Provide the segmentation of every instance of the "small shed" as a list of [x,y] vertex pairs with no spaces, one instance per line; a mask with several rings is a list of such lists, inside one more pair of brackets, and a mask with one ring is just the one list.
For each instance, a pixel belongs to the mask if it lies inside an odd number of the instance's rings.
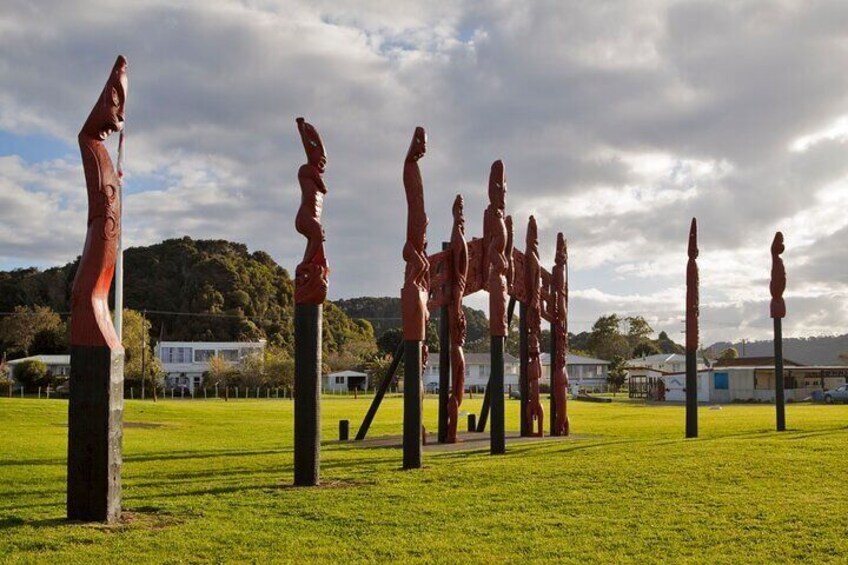
[[351,391],[356,390],[363,391],[367,390],[369,383],[369,376],[365,373],[350,370],[346,370],[328,374],[323,376],[323,387],[324,391],[330,392]]

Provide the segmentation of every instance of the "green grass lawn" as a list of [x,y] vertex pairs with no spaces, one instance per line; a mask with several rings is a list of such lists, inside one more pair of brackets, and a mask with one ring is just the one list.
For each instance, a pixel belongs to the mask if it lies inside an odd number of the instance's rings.
[[[621,400],[611,404],[569,403],[573,432],[585,439],[508,446],[508,455],[493,457],[485,450],[425,454],[425,469],[402,472],[400,450],[331,443],[322,447],[322,488],[292,488],[292,402],[284,400],[126,402],[124,442],[124,523],[116,527],[64,523],[67,403],[60,400],[0,399],[0,561],[62,563],[361,561],[505,562],[518,560],[587,563],[701,562],[705,563],[848,562],[848,406],[790,405],[787,409],[788,433],[773,433],[774,407],[742,404],[700,411],[701,439],[683,440],[684,410],[679,406],[654,406]],[[336,439],[338,419],[350,418],[353,436],[371,398],[326,397],[322,403],[324,440]],[[375,421],[371,435],[400,434],[402,399],[389,398]],[[426,400],[426,427],[436,429],[436,399]],[[517,401],[507,401],[508,429],[517,429]],[[477,395],[463,406],[478,411],[481,399]]]

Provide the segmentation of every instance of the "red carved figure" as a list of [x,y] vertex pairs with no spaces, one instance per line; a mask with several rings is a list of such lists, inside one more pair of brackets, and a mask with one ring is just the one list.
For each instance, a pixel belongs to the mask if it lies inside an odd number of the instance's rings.
[[782,232],[777,232],[771,245],[772,265],[770,287],[771,298],[770,311],[771,318],[784,318],[786,314],[786,308],[783,296],[786,286],[786,276],[785,269],[782,258],[779,256],[785,251],[784,242],[784,238]]
[[114,350],[122,348],[109,312],[108,296],[115,269],[118,240],[121,228],[120,178],[103,143],[110,134],[122,131],[127,90],[127,60],[119,55],[101,94],[78,135],[88,195],[88,219],[85,245],[74,281],[72,295],[70,344],[84,346],[104,346]]
[[322,304],[327,296],[329,270],[324,248],[325,235],[321,223],[324,196],[327,192],[327,188],[323,180],[327,159],[326,151],[317,130],[301,117],[296,120],[308,161],[299,168],[298,175],[302,195],[301,204],[296,216],[295,225],[297,231],[307,239],[307,245],[302,262],[296,267],[295,278],[295,302],[303,304]]
[[698,348],[699,336],[698,320],[699,314],[699,275],[697,262],[696,260],[699,253],[697,241],[697,223],[694,217],[691,223],[688,246],[688,258],[686,280],[686,350],[689,352],[696,352]]
[[468,272],[468,250],[464,234],[463,198],[458,194],[453,205],[453,225],[450,243],[452,274],[450,278],[450,300],[448,309],[451,347],[450,353],[452,384],[451,394],[448,403],[448,443],[455,443],[458,424],[459,410],[463,400],[464,388],[465,358],[463,348],[466,338],[467,323],[462,306],[462,301],[465,291]]
[[[544,411],[540,401],[540,383],[542,368],[540,357],[541,351],[540,345],[541,327],[541,268],[538,250],[538,242],[537,225],[534,216],[530,216],[526,235],[525,270],[522,274],[525,278],[528,300],[526,311],[528,319],[527,326],[528,357],[527,376],[528,387],[527,410],[527,426],[533,435],[542,436],[543,432]],[[537,427],[534,433],[534,421]]]
[[503,162],[498,160],[492,164],[489,182],[489,205],[484,214],[484,239],[486,243],[487,281],[487,288],[489,295],[490,335],[505,337],[507,333],[506,309],[507,305],[507,278],[509,267],[509,263],[506,257],[507,235],[505,220],[505,201],[507,188]]
[[[507,234],[505,254],[508,263],[507,276],[507,288],[508,294],[511,294],[514,282],[514,274],[515,270],[513,254],[514,244],[514,234],[513,219],[511,215],[505,217],[505,223]],[[506,323],[510,323],[508,319]]]
[[561,231],[557,236],[555,263],[552,273],[552,292],[554,303],[554,325],[556,350],[552,365],[552,388],[556,409],[556,418],[551,435],[568,435],[570,426],[567,411],[567,396],[568,382],[567,365],[568,341],[567,324],[568,308],[567,299],[568,295],[567,266],[567,244]]
[[404,164],[403,180],[408,209],[406,242],[403,249],[403,257],[406,262],[404,286],[402,290],[402,311],[404,339],[424,341],[426,337],[426,328],[428,313],[426,304],[429,288],[429,264],[426,252],[426,231],[428,220],[424,205],[423,183],[418,162],[426,153],[426,134],[424,128],[416,127]]

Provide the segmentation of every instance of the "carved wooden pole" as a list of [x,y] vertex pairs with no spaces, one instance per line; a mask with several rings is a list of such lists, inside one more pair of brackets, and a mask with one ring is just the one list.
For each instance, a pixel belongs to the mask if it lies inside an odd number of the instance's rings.
[[426,133],[423,127],[416,127],[404,164],[403,178],[408,208],[406,242],[403,249],[403,257],[406,263],[404,285],[401,291],[402,319],[405,345],[404,368],[403,469],[421,468],[422,462],[423,390],[422,381],[422,370],[426,363],[426,330],[428,315],[427,304],[429,289],[429,263],[426,251],[426,230],[428,222],[424,204],[423,183],[418,162],[426,153]]
[[551,434],[557,436],[569,434],[569,421],[567,413],[567,400],[568,380],[567,365],[568,341],[567,324],[568,308],[567,251],[566,242],[561,231],[557,236],[557,243],[555,257],[555,265],[552,272],[552,297],[555,302],[554,319],[551,335],[552,343],[551,383],[552,403],[555,413],[552,420]]
[[122,131],[127,90],[127,60],[119,55],[101,94],[78,136],[87,188],[89,208],[86,240],[72,289],[70,345],[71,356],[67,480],[67,518],[74,520],[116,522],[121,511],[121,489],[124,350],[116,333],[109,311],[108,296],[114,273],[121,223],[120,180],[103,142],[112,133]]
[[487,241],[488,282],[491,350],[491,372],[489,381],[491,410],[490,447],[491,454],[501,454],[505,452],[504,390],[504,350],[508,327],[506,316],[507,304],[507,279],[509,264],[506,254],[507,239],[508,235],[505,222],[505,201],[507,189],[503,161],[497,160],[492,164],[489,182],[489,205],[484,214],[484,237]]
[[448,313],[449,318],[450,354],[450,362],[452,381],[452,389],[448,404],[448,443],[455,443],[459,419],[459,412],[464,395],[465,358],[463,349],[466,338],[467,322],[462,306],[462,300],[466,287],[469,261],[467,245],[464,234],[463,197],[457,194],[453,206],[453,225],[450,244],[452,276],[450,278],[450,293]]
[[[439,398],[438,417],[438,443],[447,443],[449,436],[449,410],[451,379],[451,340],[449,315],[449,306],[446,302],[440,308],[439,331],[439,389],[438,394]],[[450,242],[442,242],[442,251],[450,249]]]
[[295,269],[295,365],[294,448],[294,484],[300,486],[313,486],[320,483],[320,386],[322,357],[322,330],[323,304],[327,294],[329,269],[324,247],[325,236],[321,221],[324,197],[327,191],[323,178],[327,161],[327,155],[321,139],[316,129],[302,118],[297,118],[297,124],[308,162],[300,167],[298,174],[302,197],[295,223],[296,230],[307,239],[307,245],[302,262]]
[[770,287],[770,292],[772,297],[770,307],[770,314],[774,321],[775,380],[776,408],[776,431],[785,431],[786,427],[785,418],[784,369],[782,346],[782,320],[786,314],[786,308],[783,296],[786,286],[786,276],[785,269],[781,255],[785,251],[783,233],[777,232],[771,245],[772,265]]
[[543,435],[544,419],[544,410],[540,400],[540,383],[542,370],[540,357],[541,351],[540,339],[541,333],[541,267],[538,249],[538,232],[535,217],[531,215],[529,219],[526,235],[525,262],[525,276],[528,299],[527,310],[527,383],[528,395],[526,399],[527,409],[526,416],[529,435],[540,437]]
[[694,217],[691,223],[688,246],[688,260],[686,278],[686,432],[686,438],[698,438],[698,400],[697,355],[699,336],[698,318],[699,314],[699,279],[698,266],[696,261],[699,252],[697,242],[697,222]]

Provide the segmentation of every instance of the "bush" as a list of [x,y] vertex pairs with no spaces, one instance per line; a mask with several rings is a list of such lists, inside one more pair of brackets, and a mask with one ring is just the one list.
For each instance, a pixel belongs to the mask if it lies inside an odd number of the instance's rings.
[[37,360],[27,360],[18,364],[14,371],[14,377],[19,383],[28,388],[48,385],[52,376],[45,363]]

